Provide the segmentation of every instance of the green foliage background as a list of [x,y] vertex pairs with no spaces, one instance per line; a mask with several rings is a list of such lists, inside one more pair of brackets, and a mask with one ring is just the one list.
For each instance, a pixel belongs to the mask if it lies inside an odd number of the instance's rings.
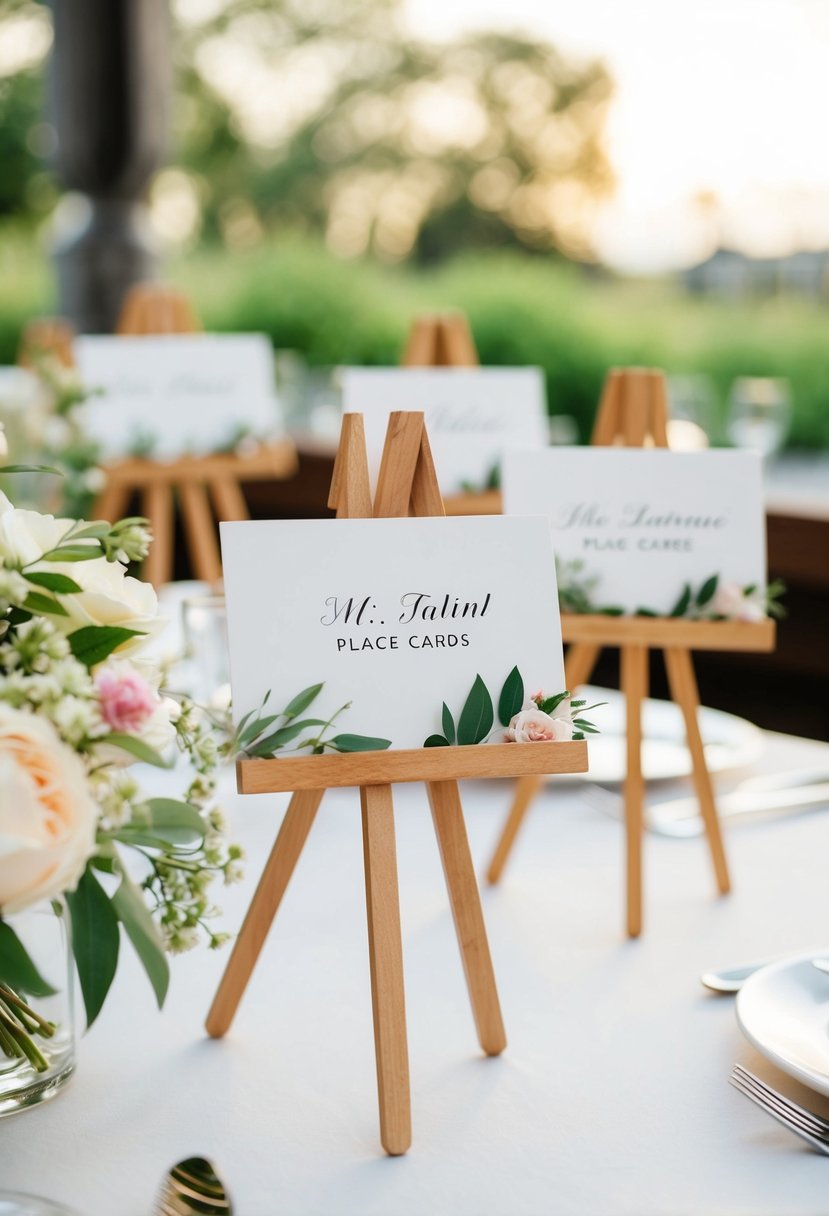
[[[412,316],[424,309],[454,307],[466,310],[484,364],[537,364],[545,369],[550,412],[574,415],[586,439],[605,372],[612,364],[657,366],[677,374],[707,374],[715,387],[721,422],[731,384],[739,374],[784,376],[790,381],[795,409],[789,447],[829,448],[829,320],[824,305],[790,297],[735,303],[692,298],[672,281],[624,281],[598,277],[570,265],[514,251],[470,253],[431,270],[385,267],[370,261],[342,261],[333,257],[319,240],[289,235],[245,254],[207,246],[170,266],[171,277],[197,301],[205,327],[221,331],[252,330],[267,332],[277,348],[297,350],[315,367],[341,363],[390,364],[397,362]],[[19,236],[7,229],[0,237],[0,363],[13,362],[23,321],[53,307],[51,276],[45,254],[33,251],[30,232]]]

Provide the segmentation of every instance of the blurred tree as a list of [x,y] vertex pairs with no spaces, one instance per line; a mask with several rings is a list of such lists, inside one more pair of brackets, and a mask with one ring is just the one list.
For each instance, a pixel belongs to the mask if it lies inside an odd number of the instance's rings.
[[[412,39],[402,27],[402,0],[174,0],[177,70],[174,127],[175,167],[162,173],[154,190],[157,209],[170,234],[179,238],[195,228],[239,248],[254,246],[265,233],[281,227],[323,231],[332,250],[345,257],[371,252],[390,262],[413,256],[431,262],[463,248],[512,244],[589,259],[592,212],[613,183],[603,144],[603,127],[612,84],[601,63],[572,63],[549,45],[524,36],[484,33],[433,45]],[[22,123],[23,80],[16,75],[8,79],[11,93],[19,93],[15,123]],[[24,176],[36,170],[29,162],[20,169]],[[25,186],[16,205],[26,208]]]

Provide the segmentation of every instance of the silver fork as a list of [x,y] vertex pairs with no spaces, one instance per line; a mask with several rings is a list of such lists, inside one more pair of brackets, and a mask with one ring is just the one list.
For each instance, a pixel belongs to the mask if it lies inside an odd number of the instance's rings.
[[815,1150],[829,1156],[829,1121],[799,1105],[769,1085],[740,1065],[735,1065],[729,1079],[731,1084],[789,1130],[803,1139]]

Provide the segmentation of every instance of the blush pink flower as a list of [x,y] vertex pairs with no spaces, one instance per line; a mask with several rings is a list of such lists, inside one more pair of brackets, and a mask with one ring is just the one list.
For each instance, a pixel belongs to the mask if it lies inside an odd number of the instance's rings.
[[572,739],[573,731],[572,723],[566,720],[552,717],[539,709],[522,711],[513,717],[507,731],[507,736],[510,741],[520,742],[551,741],[566,741]]
[[95,674],[95,682],[99,697],[102,717],[113,731],[130,733],[138,731],[147,721],[157,707],[157,697],[145,680],[134,670],[121,671],[103,667]]

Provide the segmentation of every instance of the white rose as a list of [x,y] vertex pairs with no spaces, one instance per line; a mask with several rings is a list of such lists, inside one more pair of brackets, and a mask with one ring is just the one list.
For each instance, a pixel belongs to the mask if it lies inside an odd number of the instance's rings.
[[81,592],[59,597],[68,616],[53,615],[50,619],[60,631],[67,634],[88,625],[115,625],[133,629],[146,636],[129,639],[118,648],[118,654],[130,653],[141,647],[149,637],[163,629],[165,622],[157,616],[157,597],[152,586],[128,575],[122,563],[108,561],[103,556],[73,563],[37,561],[42,555],[57,547],[76,522],[14,507],[0,491],[0,563],[30,566],[35,570],[67,574],[82,588]]
[[537,708],[531,709],[524,709],[511,719],[507,732],[507,740],[518,742],[555,741],[566,741],[572,739],[573,731],[572,722],[562,718],[554,718]]
[[731,619],[747,622],[756,622],[764,620],[767,615],[765,606],[758,591],[748,597],[741,587],[733,582],[719,585],[711,604],[711,609],[716,615]]
[[120,626],[138,631],[142,636],[129,639],[116,649],[116,654],[123,655],[136,651],[151,637],[163,629],[167,621],[157,616],[157,598],[153,586],[128,575],[120,562],[110,562],[102,557],[86,561],[71,563],[40,563],[38,569],[67,573],[82,589],[80,593],[61,595],[60,599],[69,616],[55,616],[51,618],[60,631],[67,634],[86,626]]
[[[0,491],[0,559],[7,564],[19,566],[33,563],[44,553],[57,546],[70,529],[74,526],[74,521],[67,519],[57,519],[53,516],[29,510],[15,508],[6,495]],[[65,573],[65,567],[61,564],[60,569]]]
[[74,890],[94,849],[98,809],[90,793],[85,768],[79,756],[61,742],[53,726],[43,718],[0,704],[0,911],[5,917],[35,903]]

